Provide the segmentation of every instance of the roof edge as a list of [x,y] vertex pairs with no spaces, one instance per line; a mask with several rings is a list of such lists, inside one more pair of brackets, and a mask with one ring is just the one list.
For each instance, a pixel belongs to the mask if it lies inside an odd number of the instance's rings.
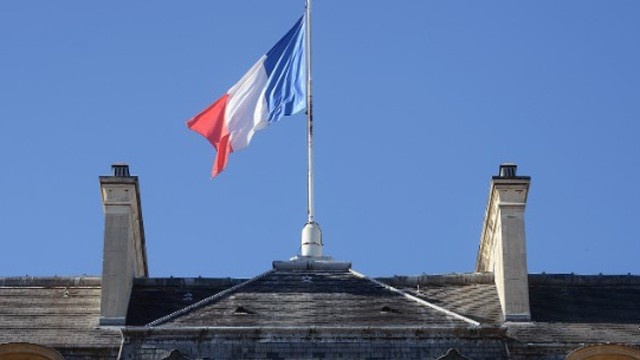
[[596,285],[600,285],[604,286],[609,285],[630,285],[635,286],[640,285],[640,275],[633,275],[629,274],[625,275],[587,275],[565,274],[529,274],[529,286],[552,285],[590,286]]
[[19,277],[0,277],[0,287],[79,287],[88,286],[92,287],[101,286],[101,276],[65,276],[61,277],[55,276],[38,277],[32,276],[21,276]]
[[476,273],[457,273],[437,275],[427,275],[427,274],[407,276],[401,275],[395,275],[392,277],[378,277],[375,279],[391,286],[408,287],[414,287],[418,285],[431,286],[460,285],[485,284],[494,284],[494,274],[491,272]]
[[224,285],[229,285],[229,287],[249,280],[249,278],[217,277],[154,277],[150,278],[134,278],[134,286],[137,287],[201,287],[205,288],[213,286]]
[[191,336],[196,335],[201,336],[205,333],[236,335],[244,337],[259,335],[263,333],[271,337],[275,332],[290,335],[299,334],[306,337],[311,333],[315,336],[341,336],[356,332],[359,336],[363,333],[371,337],[385,337],[391,334],[395,336],[401,333],[406,336],[429,336],[438,335],[449,336],[453,333],[459,334],[467,334],[472,337],[482,337],[494,335],[500,337],[505,335],[507,331],[506,327],[495,326],[465,327],[467,328],[455,327],[409,326],[287,326],[283,327],[273,326],[208,326],[186,327],[159,327],[137,326],[133,327],[129,326],[121,329],[124,336],[133,335],[159,335],[168,334],[176,336]]

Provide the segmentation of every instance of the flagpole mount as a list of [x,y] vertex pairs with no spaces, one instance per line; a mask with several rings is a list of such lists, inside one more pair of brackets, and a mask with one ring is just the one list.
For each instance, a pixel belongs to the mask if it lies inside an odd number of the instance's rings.
[[301,255],[303,256],[322,257],[322,234],[321,230],[319,226],[316,222],[309,222],[304,225],[302,230],[301,245]]

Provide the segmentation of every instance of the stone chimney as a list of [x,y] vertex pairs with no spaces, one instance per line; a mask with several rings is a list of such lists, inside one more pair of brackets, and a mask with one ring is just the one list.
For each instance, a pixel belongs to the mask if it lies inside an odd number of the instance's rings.
[[498,176],[493,176],[488,200],[477,259],[476,272],[493,272],[496,285],[505,321],[530,321],[530,315],[526,253],[524,213],[531,178],[527,176],[517,176],[516,171],[518,167],[514,164],[501,164]]
[[100,325],[124,325],[129,303],[134,278],[148,276],[144,231],[140,199],[139,185],[137,176],[130,176],[128,164],[113,164],[113,176],[100,176],[100,184],[105,217],[102,285]]

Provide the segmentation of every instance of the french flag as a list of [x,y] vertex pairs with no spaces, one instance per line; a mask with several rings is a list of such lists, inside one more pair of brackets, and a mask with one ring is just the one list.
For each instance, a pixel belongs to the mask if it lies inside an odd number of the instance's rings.
[[305,58],[305,16],[302,16],[283,38],[254,64],[246,74],[219,99],[187,122],[188,128],[204,136],[218,151],[213,167],[212,178],[224,170],[229,153],[242,149],[248,146],[255,132],[264,128],[286,115],[292,115],[306,108],[306,88],[305,84],[307,68]]

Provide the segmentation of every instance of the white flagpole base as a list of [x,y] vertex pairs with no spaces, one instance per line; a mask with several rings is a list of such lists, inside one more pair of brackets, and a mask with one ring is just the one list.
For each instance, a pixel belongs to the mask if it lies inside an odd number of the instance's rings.
[[322,233],[318,224],[314,222],[310,222],[306,223],[302,230],[301,249],[301,255],[304,257],[322,257]]

